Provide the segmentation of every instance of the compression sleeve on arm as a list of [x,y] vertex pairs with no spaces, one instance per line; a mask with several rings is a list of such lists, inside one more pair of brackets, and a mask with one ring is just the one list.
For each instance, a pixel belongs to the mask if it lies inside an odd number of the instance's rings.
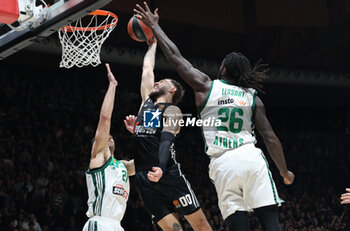
[[172,143],[175,138],[175,136],[174,134],[170,132],[164,131],[161,135],[161,139],[159,149],[159,166],[162,170],[164,175],[167,165],[169,159],[170,153],[169,149],[170,149]]

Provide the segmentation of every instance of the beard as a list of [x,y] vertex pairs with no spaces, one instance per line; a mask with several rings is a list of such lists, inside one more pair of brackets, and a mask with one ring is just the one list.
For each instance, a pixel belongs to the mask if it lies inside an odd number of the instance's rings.
[[166,91],[165,93],[165,89],[161,88],[159,88],[158,91],[151,92],[149,95],[149,98],[153,101],[151,102],[156,102],[156,101],[160,96],[165,95]]

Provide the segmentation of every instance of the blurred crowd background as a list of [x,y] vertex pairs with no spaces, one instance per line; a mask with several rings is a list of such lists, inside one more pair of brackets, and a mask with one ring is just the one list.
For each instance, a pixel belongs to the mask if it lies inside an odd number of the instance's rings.
[[[1,67],[0,75],[0,230],[6,231],[35,230],[72,231],[81,230],[87,219],[85,213],[87,209],[87,193],[85,174],[90,156],[90,145],[98,122],[100,109],[108,83],[103,65],[95,71],[89,72],[76,71],[54,73],[43,70],[21,69]],[[350,220],[349,206],[340,205],[339,197],[350,184],[350,148],[348,124],[349,110],[344,106],[323,105],[320,101],[318,106],[307,100],[315,94],[325,95],[332,100],[337,100],[338,95],[343,89],[312,88],[305,87],[299,92],[297,86],[280,86],[266,84],[267,95],[259,95],[264,101],[270,121],[283,145],[288,166],[296,176],[294,184],[290,186],[285,186],[273,162],[269,159],[270,167],[280,195],[286,201],[280,209],[280,220],[283,231],[302,231],[349,230]],[[184,128],[176,140],[177,159],[199,200],[206,216],[214,230],[227,230],[219,211],[215,189],[208,177],[208,168],[209,158],[203,153],[204,147],[200,129],[196,128]],[[132,136],[124,129],[123,120],[128,114],[136,114],[140,105],[139,82],[128,82],[128,74],[115,69],[111,66],[119,82],[113,116],[111,133],[115,138],[117,145],[115,156],[118,159],[129,159],[133,157]],[[156,225],[152,225],[150,216],[141,201],[131,176],[131,192],[126,213],[122,224],[126,231],[137,231],[160,230]],[[180,107],[184,113],[196,114],[192,92],[187,88],[187,93]],[[283,104],[283,99],[278,99],[278,92],[289,91],[295,89],[286,102],[292,98],[304,99],[306,103]],[[252,213],[249,221],[253,231],[261,230],[256,217]],[[180,218],[185,230],[192,230],[184,218]],[[258,136],[258,147],[262,148],[268,156],[262,141]]]

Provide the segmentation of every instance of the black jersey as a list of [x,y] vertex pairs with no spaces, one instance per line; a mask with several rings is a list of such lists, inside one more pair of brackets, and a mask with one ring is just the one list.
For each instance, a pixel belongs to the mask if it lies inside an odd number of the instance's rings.
[[[136,171],[146,171],[151,170],[153,166],[159,166],[159,148],[163,126],[163,114],[165,110],[170,104],[168,103],[159,103],[155,105],[151,99],[147,99],[144,104],[139,113],[135,124],[134,133],[134,141],[135,147],[137,151],[134,157]],[[147,121],[143,120],[148,117],[146,116],[159,115],[158,117],[151,121]],[[147,122],[158,123],[160,124],[150,124]]]
[[[190,215],[197,211],[200,207],[197,199],[191,188],[189,183],[180,170],[180,165],[176,162],[174,149],[170,146],[171,156],[168,161],[166,173],[163,173],[161,180],[157,183],[152,182],[148,179],[147,174],[154,166],[159,166],[159,149],[163,124],[163,113],[170,104],[166,103],[155,104],[148,98],[141,109],[136,121],[134,133],[134,144],[137,151],[134,156],[135,166],[136,170],[135,179],[141,197],[149,212],[152,214],[153,220],[156,223],[165,216],[175,211],[182,215]],[[153,117],[158,117],[159,123],[155,120],[152,120]]]

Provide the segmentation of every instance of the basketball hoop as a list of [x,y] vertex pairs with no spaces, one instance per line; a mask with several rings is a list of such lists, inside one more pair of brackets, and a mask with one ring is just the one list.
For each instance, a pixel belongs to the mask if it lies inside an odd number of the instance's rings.
[[58,33],[62,48],[62,59],[60,63],[60,67],[70,68],[74,66],[81,67],[89,65],[96,66],[100,64],[100,52],[103,43],[116,26],[118,19],[117,15],[111,12],[103,10],[97,10],[87,15],[91,17],[87,26],[83,26],[82,19],[77,20],[73,26],[70,24],[60,29]]

